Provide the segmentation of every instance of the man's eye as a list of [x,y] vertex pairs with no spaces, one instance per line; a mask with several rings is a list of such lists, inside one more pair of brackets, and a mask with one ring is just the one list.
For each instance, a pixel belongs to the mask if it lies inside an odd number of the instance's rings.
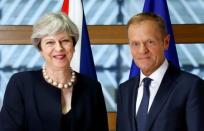
[[134,42],[130,44],[134,47],[140,46],[139,45],[139,43],[138,42]]
[[148,40],[147,43],[149,44],[153,44],[155,42],[151,40]]

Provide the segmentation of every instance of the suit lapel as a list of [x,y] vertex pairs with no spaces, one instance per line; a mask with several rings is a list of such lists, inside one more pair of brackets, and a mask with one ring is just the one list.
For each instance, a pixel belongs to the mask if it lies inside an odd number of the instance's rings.
[[53,131],[60,130],[61,109],[61,91],[55,87],[52,86],[46,82],[43,78],[41,72],[38,77],[39,78],[35,83],[34,89],[35,105],[37,109],[37,113],[41,121],[42,125],[42,127],[45,129],[43,130],[48,130]]
[[74,128],[79,128],[75,126],[77,126],[81,124],[79,123],[73,123],[74,122],[78,122],[82,120],[82,116],[84,116],[83,112],[84,108],[84,105],[86,102],[84,98],[85,98],[86,93],[84,93],[86,88],[85,89],[86,84],[83,79],[81,75],[77,73],[76,72],[77,80],[76,85],[74,85],[72,97],[72,113],[73,119],[72,124],[73,126],[72,125],[72,130],[77,130]]
[[147,120],[147,129],[148,131],[151,127],[153,123],[157,117],[159,113],[162,109],[168,98],[170,93],[173,89],[173,86],[176,82],[176,70],[178,70],[173,67],[173,66],[169,64],[169,66],[166,73],[165,74],[158,91],[155,97],[151,107],[149,113]]
[[136,77],[131,80],[127,88],[131,89],[129,91],[129,99],[128,103],[129,101],[129,106],[127,107],[131,107],[129,109],[129,116],[131,124],[132,130],[132,131],[136,131],[136,114],[135,116],[136,112],[136,105],[137,95],[139,84],[140,79],[140,75],[137,75]]
[[[70,122],[71,122],[71,131],[73,131],[81,129],[87,121],[84,119],[87,118],[86,115],[89,117],[91,117],[85,113],[88,113],[85,111],[91,108],[88,103],[88,106],[87,103],[86,98],[88,94],[86,91],[87,91],[86,85],[87,87],[87,83],[86,79],[84,79],[82,75],[78,73],[76,73],[77,81],[75,85],[74,85],[72,97],[72,103],[71,101],[72,109],[72,118]],[[81,126],[81,127],[79,126],[80,124]]]

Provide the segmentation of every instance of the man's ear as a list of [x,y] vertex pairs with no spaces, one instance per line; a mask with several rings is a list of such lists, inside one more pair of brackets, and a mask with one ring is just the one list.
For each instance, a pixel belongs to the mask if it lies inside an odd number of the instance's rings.
[[170,35],[169,34],[165,36],[164,39],[164,48],[166,51],[169,47],[170,41]]

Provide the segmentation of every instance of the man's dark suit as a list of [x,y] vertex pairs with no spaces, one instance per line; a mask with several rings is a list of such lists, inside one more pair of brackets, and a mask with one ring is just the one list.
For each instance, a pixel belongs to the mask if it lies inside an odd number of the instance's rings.
[[[152,104],[148,115],[147,122],[146,131],[204,131],[204,84],[202,80],[196,76],[179,70],[171,65],[170,64],[162,80],[161,84]],[[137,92],[140,79],[139,75],[121,84],[118,90],[118,98],[117,105],[118,103],[117,118],[117,131],[137,131],[136,119],[135,118],[136,106]]]
[[[52,86],[45,81],[42,75],[42,71],[30,71],[16,74],[11,78],[8,84],[4,99],[4,103],[2,109],[0,113],[0,131],[61,131],[61,119],[62,115],[61,110],[61,90]],[[71,121],[67,124],[71,125],[70,131],[108,131],[107,114],[103,96],[100,83],[96,81],[77,73],[77,81],[73,89],[72,100]]]

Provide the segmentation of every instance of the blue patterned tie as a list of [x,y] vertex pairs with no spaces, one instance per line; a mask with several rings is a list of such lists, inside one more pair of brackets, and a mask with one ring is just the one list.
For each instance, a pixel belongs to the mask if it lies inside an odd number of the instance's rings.
[[153,79],[151,79],[147,77],[143,79],[144,86],[143,91],[143,96],[138,110],[136,118],[137,123],[137,127],[138,131],[145,131],[146,121],[147,116],[148,112],[149,96],[150,94],[149,87],[151,83],[151,80]]

